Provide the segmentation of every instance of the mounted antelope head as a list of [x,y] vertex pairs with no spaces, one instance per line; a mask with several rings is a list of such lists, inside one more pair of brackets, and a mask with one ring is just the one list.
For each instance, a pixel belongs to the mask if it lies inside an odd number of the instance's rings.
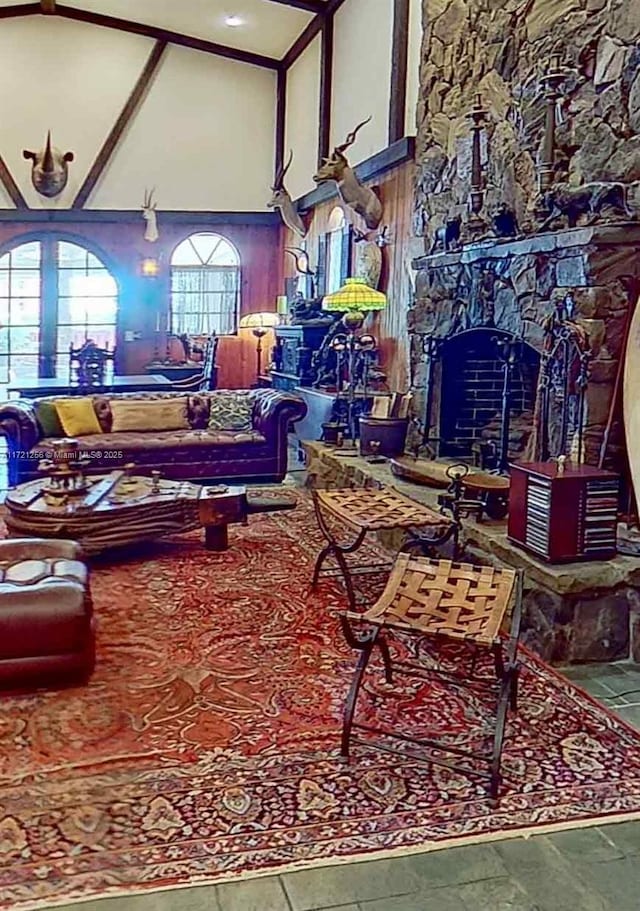
[[286,226],[301,237],[304,238],[307,232],[303,220],[297,211],[289,193],[284,187],[284,178],[292,162],[293,154],[291,149],[287,163],[279,169],[275,176],[273,185],[271,188],[273,194],[271,198],[267,203],[267,207],[279,210],[283,221]]
[[285,252],[292,256],[295,262],[296,267],[296,271],[300,274],[308,276],[310,280],[311,292],[310,297],[315,298],[315,280],[316,272],[310,268],[309,255],[307,251],[300,247],[286,247]]
[[48,131],[44,149],[38,152],[23,149],[23,157],[33,162],[31,172],[32,183],[37,192],[46,197],[55,197],[65,188],[68,178],[68,163],[74,160],[74,152],[61,153],[57,148],[52,146],[50,132]]
[[152,201],[155,187],[149,191],[145,189],[145,193],[142,207],[142,212],[146,225],[144,235],[144,239],[149,242],[154,242],[158,240],[159,234],[157,226],[156,207],[156,203]]
[[313,177],[316,184],[331,180],[336,182],[339,195],[344,203],[363,218],[369,229],[377,228],[382,218],[382,204],[372,189],[364,186],[359,180],[350,166],[344,153],[355,141],[358,131],[372,119],[369,117],[355,127],[353,131],[348,134],[344,144],[335,147],[331,156],[323,159],[323,163]]

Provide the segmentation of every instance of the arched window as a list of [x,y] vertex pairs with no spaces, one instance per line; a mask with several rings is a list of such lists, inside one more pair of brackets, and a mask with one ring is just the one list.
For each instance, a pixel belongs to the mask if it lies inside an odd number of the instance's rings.
[[171,331],[176,335],[224,335],[233,334],[237,332],[240,301],[240,263],[237,251],[229,241],[217,234],[204,232],[191,235],[177,246],[171,259]]
[[101,347],[115,348],[118,301],[118,289],[116,281],[103,262],[92,252],[78,244],[50,236],[20,244],[0,256],[0,386],[43,377],[69,377],[69,345],[77,347],[90,337]]

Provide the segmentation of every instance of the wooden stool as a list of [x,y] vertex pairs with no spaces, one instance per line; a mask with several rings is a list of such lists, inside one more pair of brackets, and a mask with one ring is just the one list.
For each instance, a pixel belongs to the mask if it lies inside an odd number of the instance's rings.
[[[349,645],[360,653],[345,706],[341,753],[348,759],[353,728],[393,738],[431,750],[428,755],[404,754],[468,774],[488,778],[491,798],[496,799],[501,781],[500,770],[508,707],[516,710],[519,669],[517,653],[522,607],[522,571],[423,558],[399,554],[385,589],[376,603],[363,613],[349,612],[341,617],[344,634]],[[356,722],[354,718],[363,675],[376,645],[380,649],[387,683],[392,683],[392,669],[427,680],[429,674],[437,673],[457,684],[468,687],[496,687],[495,724],[490,746],[482,753],[466,750],[434,739],[416,738]],[[467,678],[436,668],[427,668],[417,660],[392,663],[389,648],[385,636],[386,632],[412,635],[420,639],[428,637],[461,642],[474,648],[471,672]],[[497,681],[472,679],[480,649],[491,651]],[[510,632],[504,648],[501,628],[512,604]],[[364,632],[355,633],[349,620],[366,621],[371,627]],[[395,749],[366,740],[368,745],[395,753]],[[453,759],[443,758],[442,753],[453,754]]]
[[[313,500],[319,527],[327,543],[318,555],[314,569],[312,587],[316,587],[324,562],[333,555],[338,563],[339,573],[343,576],[351,610],[355,610],[356,603],[351,574],[355,570],[373,572],[379,572],[381,567],[349,567],[345,556],[356,552],[364,541],[368,533],[384,530],[406,529],[413,540],[432,547],[439,546],[453,537],[457,543],[458,524],[451,519],[401,494],[392,488],[374,489],[373,488],[312,490]],[[325,521],[324,511],[357,532],[355,537],[348,545],[340,545]],[[431,536],[420,535],[416,530],[427,528],[434,532]]]

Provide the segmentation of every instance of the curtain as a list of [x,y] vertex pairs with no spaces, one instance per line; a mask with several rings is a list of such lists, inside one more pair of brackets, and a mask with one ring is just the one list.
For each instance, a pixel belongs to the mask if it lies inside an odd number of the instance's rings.
[[171,306],[172,322],[171,329],[174,334],[201,335],[222,335],[235,333],[237,328],[239,268],[205,267],[173,267],[172,272],[172,289]]

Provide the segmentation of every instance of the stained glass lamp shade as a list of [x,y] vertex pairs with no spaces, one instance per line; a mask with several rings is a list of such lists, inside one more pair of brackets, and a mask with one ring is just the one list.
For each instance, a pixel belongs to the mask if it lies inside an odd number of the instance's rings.
[[363,279],[357,278],[347,278],[344,285],[337,291],[325,296],[322,302],[323,310],[345,312],[344,321],[346,326],[352,330],[361,327],[366,312],[383,310],[387,304],[387,298],[385,294],[367,285]]

